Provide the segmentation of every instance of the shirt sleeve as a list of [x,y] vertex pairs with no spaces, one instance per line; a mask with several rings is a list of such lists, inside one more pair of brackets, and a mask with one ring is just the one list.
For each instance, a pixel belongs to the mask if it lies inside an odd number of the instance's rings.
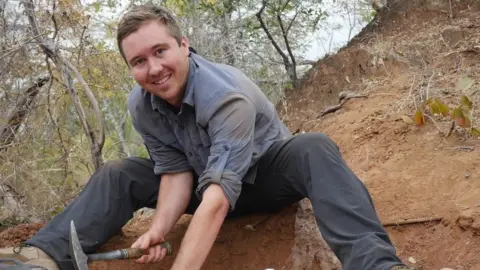
[[184,153],[173,146],[177,139],[175,137],[172,131],[170,131],[166,128],[161,131],[163,135],[157,137],[151,134],[132,116],[132,122],[134,127],[141,136],[149,154],[154,163],[154,174],[159,175],[166,173],[174,173],[188,171],[192,169]]
[[197,196],[201,199],[202,194],[211,183],[219,184],[222,188],[230,204],[230,211],[234,210],[236,202],[240,194],[242,186],[242,179],[250,167],[253,148],[254,131],[256,111],[252,102],[246,96],[236,93],[229,93],[213,102],[206,112],[206,121],[208,124],[208,131],[211,141],[210,153],[205,170],[199,178],[199,184],[196,192]]
[[192,170],[184,153],[173,147],[169,144],[162,142],[162,140],[156,138],[148,134],[141,134],[148,152],[150,156],[154,163],[154,174],[159,175],[166,173],[174,173],[187,171]]

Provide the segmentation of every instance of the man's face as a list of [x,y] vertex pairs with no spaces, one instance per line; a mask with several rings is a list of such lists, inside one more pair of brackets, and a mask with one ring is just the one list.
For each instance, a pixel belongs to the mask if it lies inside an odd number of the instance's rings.
[[138,30],[124,38],[121,43],[125,56],[134,78],[141,87],[147,91],[165,100],[169,103],[175,106],[180,105],[183,99],[188,73],[188,57],[189,53],[188,46],[188,40],[183,37],[180,47],[174,37],[170,35],[167,27],[160,22],[156,21],[149,21],[140,26]]

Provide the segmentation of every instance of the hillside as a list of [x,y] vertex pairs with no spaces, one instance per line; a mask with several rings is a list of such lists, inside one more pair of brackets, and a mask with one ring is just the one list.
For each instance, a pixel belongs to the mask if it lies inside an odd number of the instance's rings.
[[[458,105],[461,96],[466,95],[473,103],[473,125],[479,125],[477,109],[480,99],[480,1],[429,1],[406,0],[390,2],[363,31],[338,53],[320,60],[307,74],[298,88],[289,92],[287,100],[278,110],[292,132],[323,132],[331,136],[340,147],[347,162],[365,183],[370,191],[381,219],[387,228],[402,259],[418,269],[439,269],[448,267],[455,270],[480,269],[480,173],[479,140],[460,127],[455,127],[448,137],[438,131],[448,134],[451,121],[438,116],[426,117],[424,125],[418,126],[407,122],[403,116],[412,116],[424,97],[435,97],[451,107]],[[308,201],[271,215],[260,215],[227,221],[223,228],[204,269],[264,269],[269,267],[278,269],[341,269],[325,250],[319,251],[321,241],[311,218]],[[140,213],[124,228],[124,235],[117,236],[104,246],[104,250],[128,247],[149,226],[149,213]],[[35,224],[15,226],[0,233],[0,246],[17,243],[30,236],[39,226]],[[130,261],[94,263],[90,269],[167,269],[173,259],[169,258],[160,264],[143,266]],[[185,215],[169,237],[176,252],[191,217]],[[339,95],[344,97],[346,93],[357,97],[343,102],[338,110],[322,115],[325,109],[340,103]]]

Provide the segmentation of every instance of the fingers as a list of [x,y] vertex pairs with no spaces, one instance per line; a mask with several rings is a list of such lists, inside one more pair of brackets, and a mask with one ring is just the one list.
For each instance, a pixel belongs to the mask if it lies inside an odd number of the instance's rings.
[[148,254],[144,255],[140,258],[136,260],[136,262],[141,263],[155,263],[159,262],[164,259],[167,254],[167,250],[159,245],[158,245],[148,248]]
[[[131,247],[133,248],[137,248],[145,250],[148,249],[149,245],[149,237],[145,234],[140,237],[133,243]],[[136,262],[141,263],[146,263],[149,257],[149,254],[141,256],[138,260],[137,258]]]
[[143,235],[137,239],[131,246],[131,248],[140,248],[144,236]]
[[162,251],[160,246],[156,245],[157,246],[152,247],[152,255],[150,263],[151,262],[159,262],[161,257],[161,253]]
[[161,248],[161,255],[159,261],[163,260],[167,254],[167,249],[165,248]]

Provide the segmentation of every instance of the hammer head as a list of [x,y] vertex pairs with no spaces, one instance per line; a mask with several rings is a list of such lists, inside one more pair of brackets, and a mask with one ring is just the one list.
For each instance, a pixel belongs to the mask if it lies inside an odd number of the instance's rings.
[[75,228],[74,221],[72,220],[70,224],[69,241],[69,245],[70,253],[74,267],[75,270],[88,270],[88,258],[81,248],[80,242]]

